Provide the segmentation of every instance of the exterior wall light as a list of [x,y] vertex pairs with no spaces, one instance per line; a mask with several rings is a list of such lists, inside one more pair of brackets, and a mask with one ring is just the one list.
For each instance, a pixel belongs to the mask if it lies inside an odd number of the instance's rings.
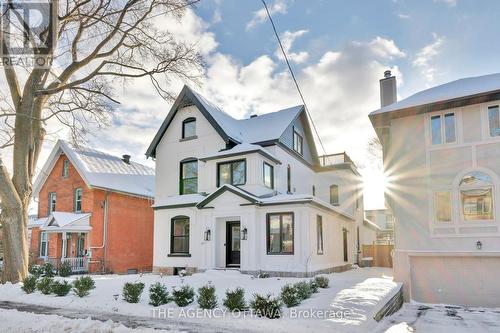
[[481,241],[477,241],[476,246],[478,250],[481,250],[482,248],[482,242]]
[[211,239],[211,231],[210,229],[206,229],[206,231],[204,233],[204,240],[206,241],[210,241]]
[[247,228],[245,227],[243,227],[241,234],[241,239],[243,240],[247,240]]

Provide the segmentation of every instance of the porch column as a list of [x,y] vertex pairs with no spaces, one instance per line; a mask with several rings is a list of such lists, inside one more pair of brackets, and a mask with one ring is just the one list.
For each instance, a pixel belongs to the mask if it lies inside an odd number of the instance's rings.
[[63,232],[62,234],[63,240],[62,249],[62,253],[61,258],[66,258],[67,248],[67,237],[66,232]]

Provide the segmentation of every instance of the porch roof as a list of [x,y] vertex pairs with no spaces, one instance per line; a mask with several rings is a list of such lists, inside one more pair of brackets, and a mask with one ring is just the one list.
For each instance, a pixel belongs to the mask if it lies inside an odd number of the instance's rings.
[[90,225],[90,213],[80,213],[58,212],[52,212],[41,227],[40,229],[43,231],[52,232],[89,232],[92,228]]

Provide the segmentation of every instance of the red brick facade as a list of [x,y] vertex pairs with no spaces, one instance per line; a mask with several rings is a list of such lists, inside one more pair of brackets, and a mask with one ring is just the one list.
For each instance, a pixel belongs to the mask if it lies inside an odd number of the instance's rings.
[[[74,191],[79,188],[83,189],[81,213],[91,213],[90,222],[92,229],[85,237],[85,250],[90,250],[91,256],[89,268],[91,272],[100,272],[127,273],[128,270],[135,269],[139,271],[151,271],[152,267],[153,243],[153,217],[152,200],[99,189],[92,189],[88,187],[76,169],[69,163],[69,172],[68,177],[63,177],[63,162],[67,159],[65,155],[61,155],[41,189],[39,195],[38,217],[45,217],[49,215],[49,193],[56,192],[56,212],[74,212]],[[50,233],[49,238],[49,259],[60,259],[62,255],[62,233]],[[31,235],[30,254],[32,261],[38,261],[40,250],[40,228],[33,228]],[[69,234],[71,239],[68,243],[67,256],[76,257],[77,249],[77,234]],[[104,245],[105,206],[107,201],[107,238]]]

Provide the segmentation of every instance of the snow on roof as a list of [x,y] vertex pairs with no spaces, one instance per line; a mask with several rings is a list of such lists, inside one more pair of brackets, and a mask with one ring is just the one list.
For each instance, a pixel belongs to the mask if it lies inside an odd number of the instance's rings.
[[154,208],[159,207],[165,206],[188,205],[193,205],[198,203],[207,197],[203,196],[205,195],[197,194],[185,194],[187,195],[168,196],[170,197],[159,198],[157,199],[152,207]]
[[91,215],[90,213],[80,214],[76,213],[64,212],[52,212],[50,216],[44,220],[49,223],[46,225],[64,227],[74,223],[78,221],[86,219],[88,223],[88,219]]
[[474,77],[464,78],[450,82],[428,89],[419,92],[407,98],[395,103],[389,105],[372,112],[370,116],[381,114],[412,107],[444,101],[451,100],[457,98],[480,94],[493,91],[500,90],[500,73]]
[[205,156],[200,158],[201,161],[228,156],[232,156],[239,155],[247,153],[258,152],[269,158],[277,163],[281,163],[278,158],[261,146],[253,144],[246,143],[242,143],[237,145],[230,149],[224,150],[211,154]]
[[46,221],[47,219],[45,216],[44,218],[34,219],[30,219],[29,218],[27,227],[29,228],[38,227],[42,226]]
[[126,163],[121,158],[98,151],[94,149],[83,147],[73,147],[68,143],[62,140],[58,140],[49,158],[43,168],[35,183],[34,190],[35,194],[39,194],[38,193],[61,153],[65,154],[84,180],[88,186],[136,195],[148,197],[154,197],[155,173],[154,169],[148,167],[134,162]]

